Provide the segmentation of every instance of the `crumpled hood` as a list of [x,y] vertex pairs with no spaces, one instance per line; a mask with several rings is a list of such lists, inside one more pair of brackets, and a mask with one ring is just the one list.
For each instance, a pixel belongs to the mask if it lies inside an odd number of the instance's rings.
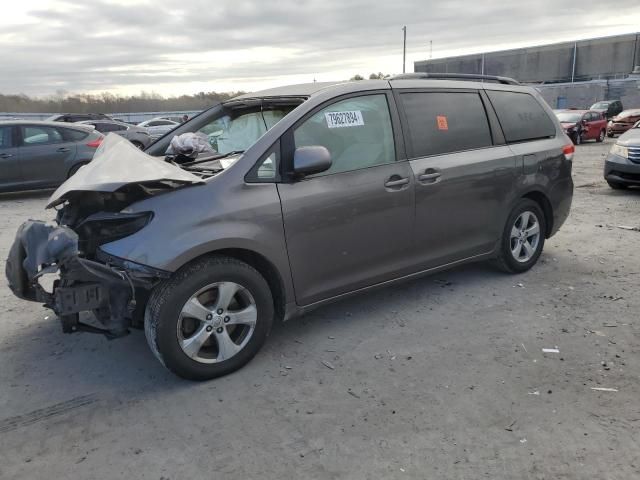
[[88,191],[107,192],[113,192],[128,184],[139,183],[150,183],[162,181],[172,181],[181,184],[190,184],[205,183],[201,178],[159,158],[148,155],[134,146],[127,140],[111,132],[105,138],[90,163],[82,167],[56,190],[49,199],[47,208],[55,206],[64,202],[67,195],[72,192]]

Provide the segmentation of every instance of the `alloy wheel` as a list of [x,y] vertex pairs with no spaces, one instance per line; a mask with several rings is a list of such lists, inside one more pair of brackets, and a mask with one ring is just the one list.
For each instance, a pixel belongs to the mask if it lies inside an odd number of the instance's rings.
[[190,297],[181,310],[177,325],[177,334],[178,342],[183,352],[193,360],[202,363],[218,363],[229,359],[241,351],[247,344],[252,336],[255,329],[257,318],[257,309],[255,300],[249,291],[239,284],[232,282],[217,282],[204,287]]
[[510,235],[510,247],[513,258],[520,263],[526,263],[534,256],[538,247],[540,240],[540,223],[535,213],[528,211],[523,211],[516,219],[512,227]]

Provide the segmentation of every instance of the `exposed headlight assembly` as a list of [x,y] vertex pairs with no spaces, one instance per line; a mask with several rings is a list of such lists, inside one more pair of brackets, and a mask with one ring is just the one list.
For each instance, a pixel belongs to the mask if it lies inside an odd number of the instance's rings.
[[93,252],[97,246],[123,238],[133,234],[145,227],[151,220],[153,216],[152,212],[130,213],[119,213],[101,212],[89,216],[75,228],[80,238],[80,250],[87,252]]
[[624,158],[628,158],[628,147],[617,144],[614,144],[611,149],[610,153]]

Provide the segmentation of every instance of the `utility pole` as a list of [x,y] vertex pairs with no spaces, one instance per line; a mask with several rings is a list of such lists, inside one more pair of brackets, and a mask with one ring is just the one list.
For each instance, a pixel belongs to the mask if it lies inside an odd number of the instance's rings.
[[406,25],[402,27],[403,33],[403,73],[405,73],[406,57],[406,29],[407,29]]

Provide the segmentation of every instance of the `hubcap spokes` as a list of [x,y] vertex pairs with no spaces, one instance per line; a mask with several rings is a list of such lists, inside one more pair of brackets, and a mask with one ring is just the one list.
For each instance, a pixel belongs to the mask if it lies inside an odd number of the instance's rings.
[[257,319],[257,310],[255,301],[247,289],[234,282],[217,282],[201,289],[189,298],[182,308],[177,325],[177,332],[178,342],[184,353],[192,359],[201,363],[216,363],[224,361],[232,357],[245,347],[254,332]]
[[512,227],[510,237],[510,244],[511,252],[515,260],[522,263],[529,261],[534,255],[537,249],[540,239],[540,225],[537,217],[533,212],[525,211],[518,216]]

